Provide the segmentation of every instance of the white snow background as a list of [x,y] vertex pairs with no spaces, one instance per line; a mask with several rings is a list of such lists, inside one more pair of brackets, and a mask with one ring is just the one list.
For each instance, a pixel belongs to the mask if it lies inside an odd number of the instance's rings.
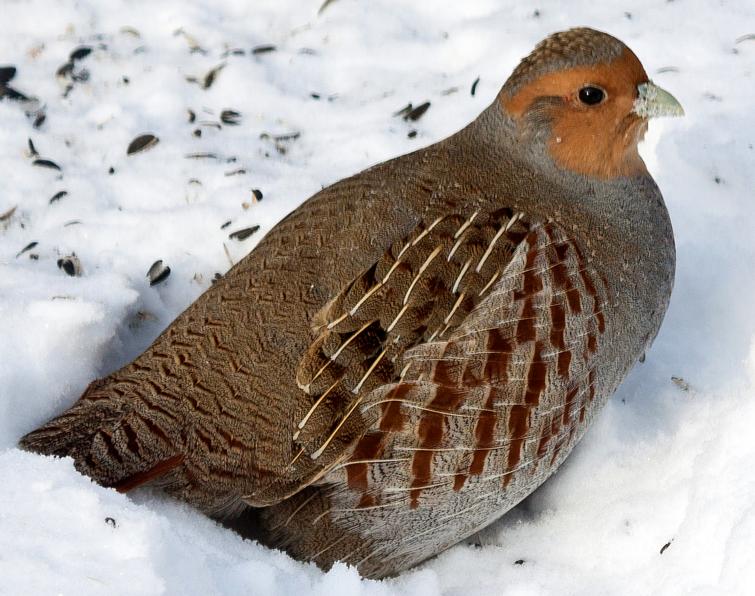
[[[755,10],[752,0],[649,0],[556,2],[335,0],[318,16],[319,0],[136,1],[100,0],[1,0],[0,64],[19,68],[11,87],[39,99],[47,118],[37,130],[19,102],[0,100],[0,219],[0,281],[0,594],[320,594],[328,596],[410,594],[751,594],[755,580],[755,311]],[[637,366],[563,468],[535,494],[480,536],[481,546],[461,544],[416,569],[382,582],[361,580],[355,569],[338,564],[328,573],[241,538],[185,506],[156,496],[130,497],[100,487],[76,472],[70,459],[43,458],[14,448],[21,435],[71,405],[89,382],[130,361],[233,262],[241,259],[278,220],[318,189],[367,166],[437,141],[463,126],[489,104],[519,59],[547,34],[576,25],[590,25],[620,37],[637,53],[652,78],[679,98],[688,113],[685,119],[653,121],[641,151],[666,200],[674,223],[678,254],[676,287],[666,321],[645,363]],[[55,73],[81,45],[94,51],[74,64],[72,90]],[[392,115],[405,105],[431,101],[430,110],[415,123]],[[142,132],[156,134],[159,144],[127,157],[128,143]],[[157,258],[172,268],[168,279],[152,287],[144,275]],[[70,277],[56,262],[74,252],[81,261],[81,276]],[[189,81],[224,63],[209,89]],[[240,112],[240,124],[215,127],[224,108]],[[261,229],[243,242],[228,237],[231,232],[256,225]],[[32,165],[39,158],[53,160],[62,171]],[[273,136],[298,132],[299,138],[276,141]],[[253,54],[250,49],[269,44],[276,50]],[[186,158],[191,153],[213,153],[217,158]],[[30,156],[28,138],[40,155]]]

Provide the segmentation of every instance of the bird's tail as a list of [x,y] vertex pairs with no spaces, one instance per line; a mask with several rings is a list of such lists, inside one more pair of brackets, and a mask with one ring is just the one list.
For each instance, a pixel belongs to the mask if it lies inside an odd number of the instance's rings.
[[18,444],[21,448],[41,454],[72,457],[78,470],[104,486],[113,487],[124,492],[166,476],[183,462],[183,456],[175,451],[170,439],[150,417],[136,408],[133,399],[108,391],[107,380],[92,382],[77,403],[64,413],[23,437]]

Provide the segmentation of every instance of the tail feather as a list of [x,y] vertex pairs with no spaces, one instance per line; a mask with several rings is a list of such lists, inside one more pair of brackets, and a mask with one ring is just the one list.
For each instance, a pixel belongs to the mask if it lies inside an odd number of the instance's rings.
[[150,432],[144,432],[144,418],[134,411],[128,398],[107,392],[102,381],[96,381],[90,385],[79,401],[70,409],[22,438],[18,444],[23,449],[42,454],[73,458],[77,469],[104,486],[114,487],[123,492],[151,482],[168,474],[183,462],[183,456],[175,453],[164,440]]

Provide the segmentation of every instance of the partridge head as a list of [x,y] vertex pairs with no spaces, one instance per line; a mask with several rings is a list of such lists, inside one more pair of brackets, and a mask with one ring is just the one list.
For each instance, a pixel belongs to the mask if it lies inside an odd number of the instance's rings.
[[174,321],[135,362],[92,384],[71,408],[21,440],[24,447],[41,453],[72,456],[79,471],[123,493],[150,484],[249,535],[325,567],[341,559],[372,578],[397,573],[439,552],[493,522],[544,482],[561,464],[658,331],[672,290],[675,258],[673,236],[665,204],[636,149],[652,116],[682,114],[678,101],[650,81],[636,56],[619,39],[584,27],[551,35],[520,63],[493,102],[473,123],[441,142],[375,166],[320,191],[283,220],[248,255]]

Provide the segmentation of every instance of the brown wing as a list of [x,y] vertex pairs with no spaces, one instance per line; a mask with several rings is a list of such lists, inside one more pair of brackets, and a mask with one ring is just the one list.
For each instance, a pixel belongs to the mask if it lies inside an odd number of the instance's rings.
[[357,421],[349,428],[350,414],[363,398],[375,389],[400,379],[403,353],[416,345],[450,336],[474,308],[479,305],[498,279],[517,246],[527,234],[529,223],[510,210],[504,209],[493,213],[451,214],[423,222],[407,237],[396,243],[371,267],[350,283],[315,316],[313,323],[313,341],[301,360],[297,372],[297,383],[310,397],[294,437],[303,451],[315,459],[328,449],[329,438],[360,431]]
[[[456,327],[441,337],[432,334],[397,358],[394,366],[401,367],[400,379],[374,388],[366,397],[351,399],[368,430],[355,440],[320,483],[320,492],[306,491],[282,505],[276,516],[285,521],[275,529],[278,542],[289,546],[306,525],[317,524],[318,550],[331,558],[365,563],[360,569],[368,574],[397,566],[386,564],[385,557],[421,561],[424,543],[451,544],[490,522],[533,490],[558,466],[581,435],[595,409],[590,406],[614,389],[599,383],[594,368],[608,322],[602,307],[608,303],[605,284],[578,243],[555,224],[533,224],[513,253],[490,265],[503,271]],[[400,532],[408,521],[407,515],[423,516],[427,530],[420,533]],[[338,432],[325,449],[325,458],[348,438]],[[364,536],[355,545],[341,539],[345,527]],[[363,556],[379,554],[379,559],[366,564]],[[462,282],[453,293],[469,290]],[[316,552],[300,552],[300,556],[318,556]]]

